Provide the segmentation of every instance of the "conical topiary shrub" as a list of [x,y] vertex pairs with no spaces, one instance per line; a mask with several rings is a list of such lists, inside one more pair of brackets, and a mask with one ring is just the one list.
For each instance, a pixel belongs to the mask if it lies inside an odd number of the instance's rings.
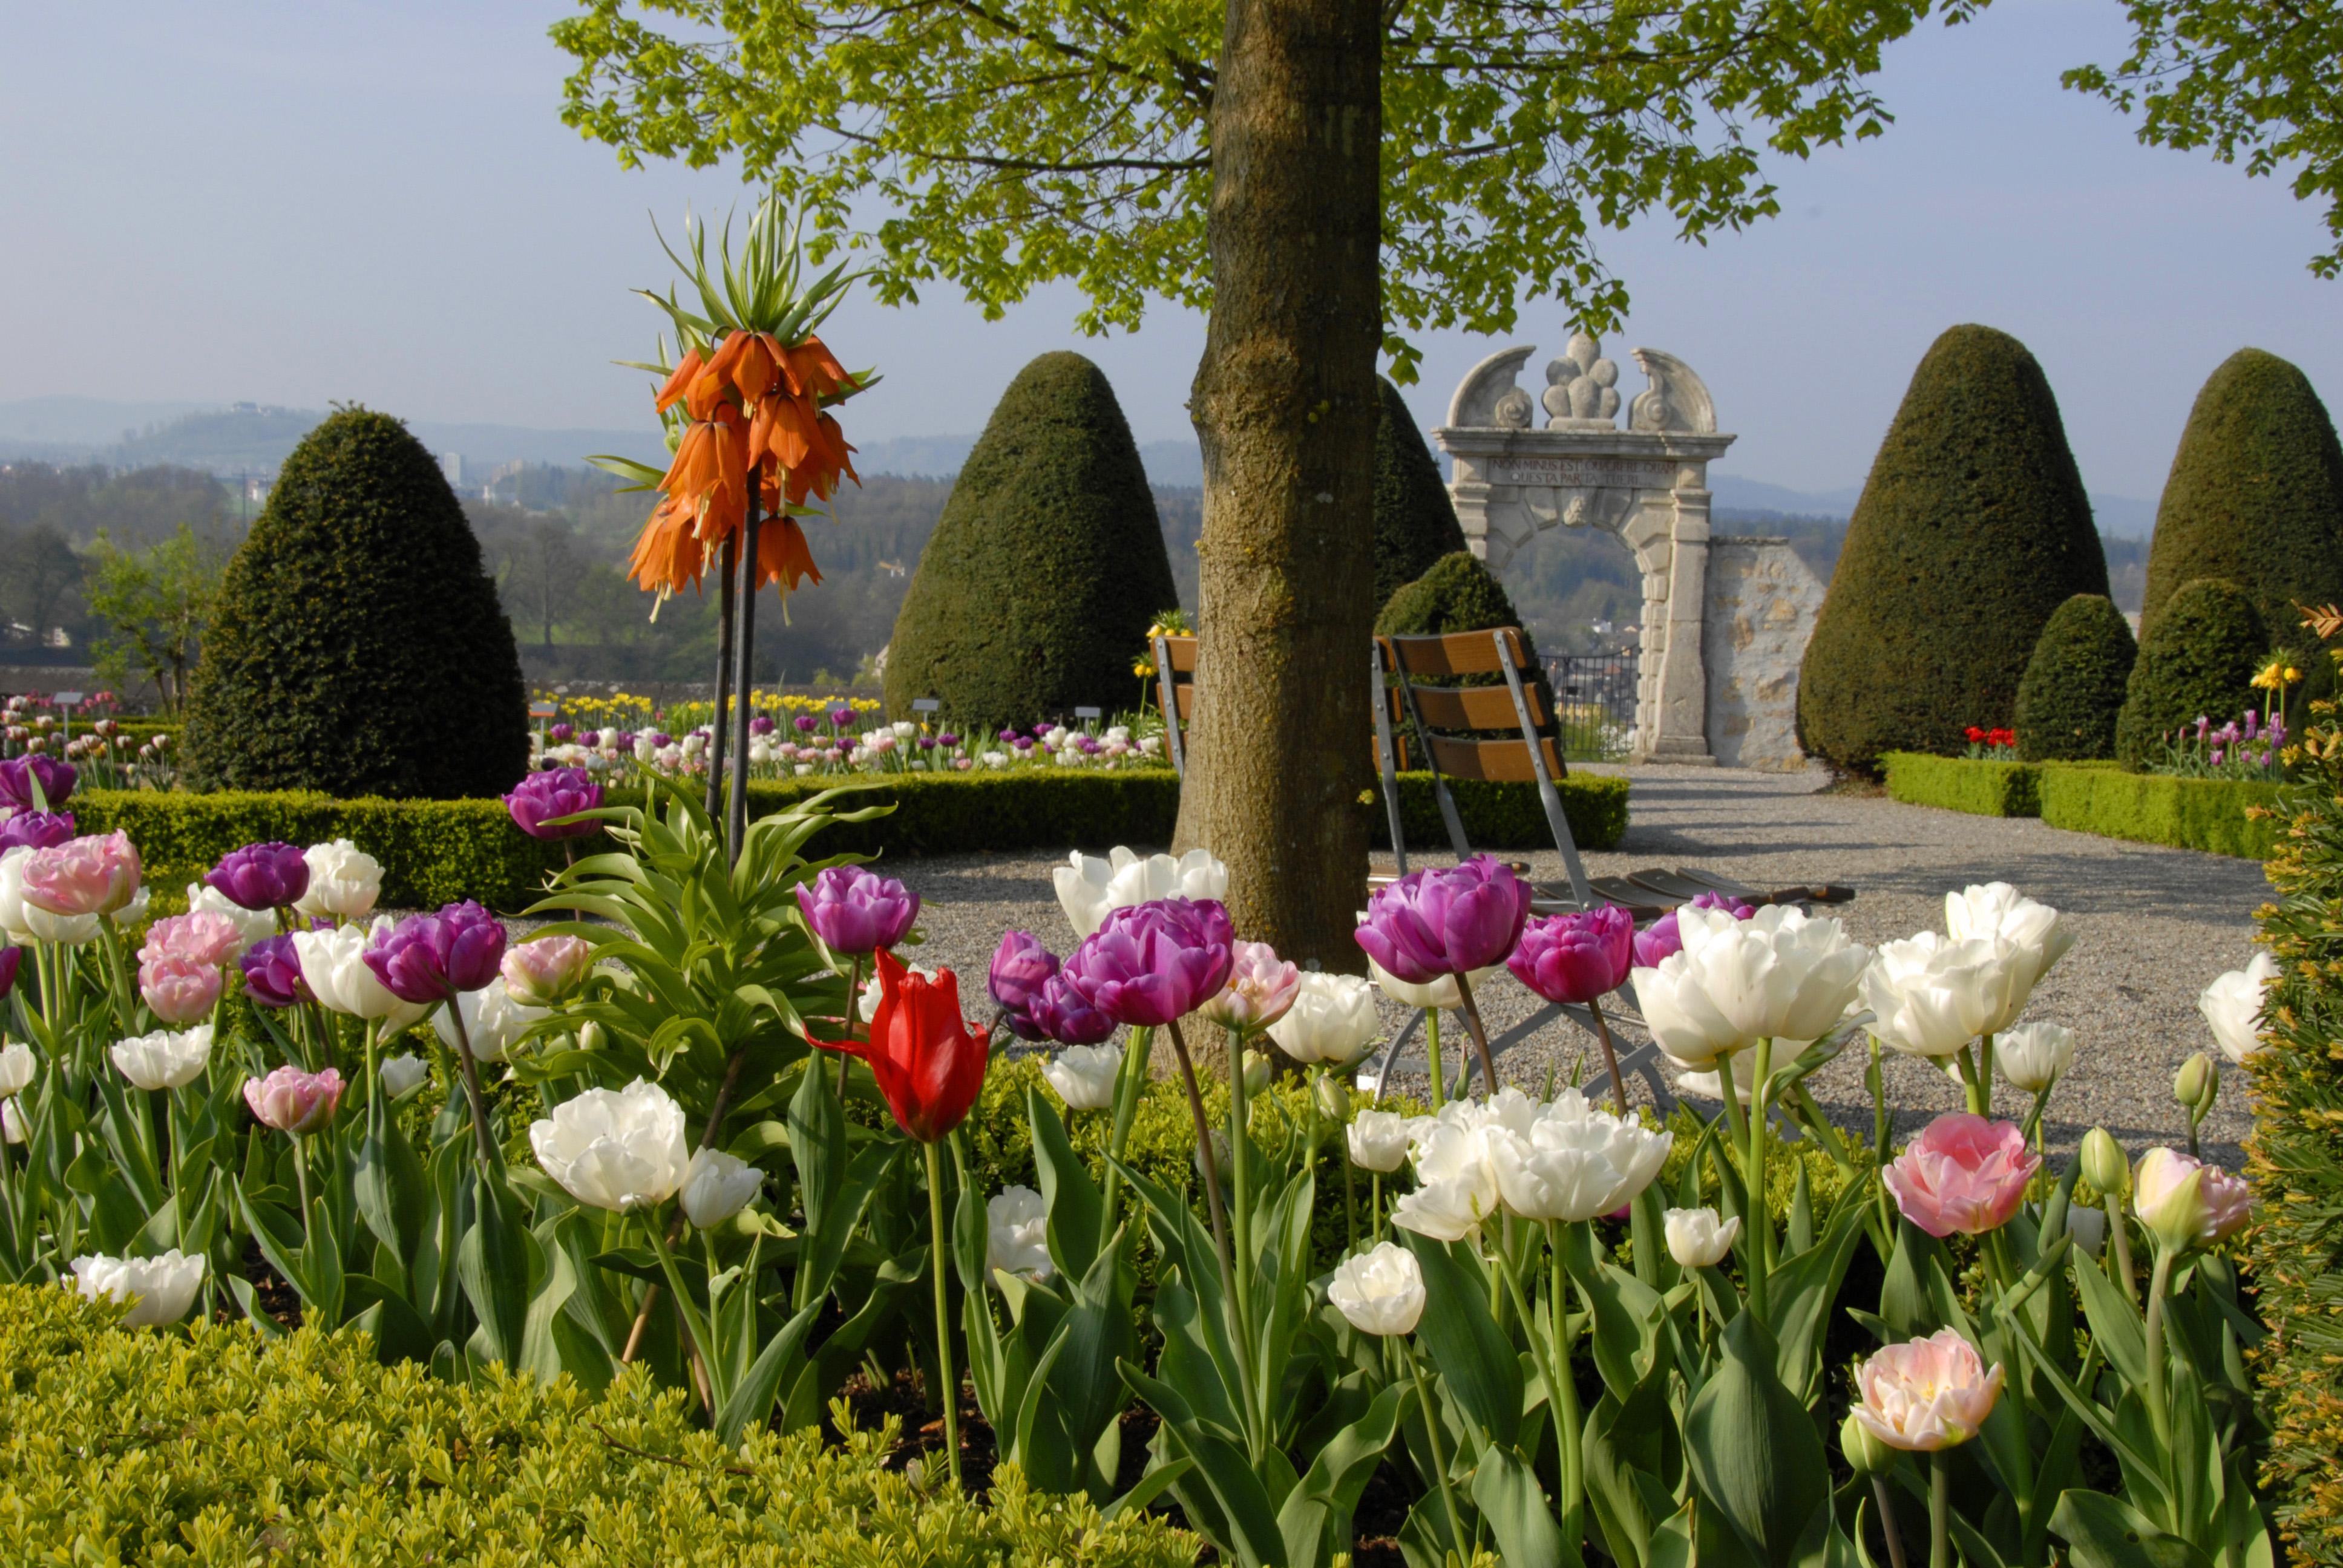
[[1401,588],[1421,578],[1445,556],[1466,549],[1465,540],[1437,465],[1397,387],[1387,377],[1380,381],[1380,415],[1376,437],[1373,499],[1376,603],[1385,605]]
[[2130,627],[2107,596],[2078,593],[2056,609],[2043,630],[2019,686],[2015,710],[2019,755],[2027,761],[2097,759],[2114,757],[2117,728],[2137,650]]
[[[1502,584],[1481,559],[1467,551],[1460,550],[1440,558],[1428,571],[1393,594],[1380,611],[1374,628],[1378,636],[1440,635],[1523,625],[1523,620]],[[1502,684],[1502,674],[1436,678],[1434,685]],[[1554,695],[1541,668],[1532,682],[1544,693],[1547,712],[1555,712]],[[1523,631],[1524,648],[1535,668],[1536,651],[1526,628]]]
[[1993,328],[1970,325],[1949,328],[1922,359],[1872,467],[1805,658],[1798,697],[1799,729],[1805,747],[1843,769],[1869,773],[1886,750],[1957,753],[1968,726],[2008,727],[2025,668],[2051,614],[2076,593],[2107,594],[2106,563],[2054,397],[2038,364],[2019,341]]
[[226,569],[187,701],[186,751],[192,776],[205,787],[253,789],[315,789],[340,796],[480,797],[508,791],[528,767],[527,697],[513,636],[468,521],[433,456],[396,418],[360,408],[340,409],[307,434],[285,463],[266,507]]
[[2328,413],[2299,368],[2267,352],[2247,347],[2233,355],[2213,372],[2196,399],[2163,492],[2148,561],[2142,624],[2145,637],[2183,584],[2201,578],[2225,578],[2246,590],[2273,637],[2300,650],[2313,646],[2293,605],[2319,606],[2343,598],[2343,451]]
[[2116,754],[2127,769],[2141,770],[2162,756],[2167,736],[2206,716],[2217,727],[2256,704],[2251,681],[2268,650],[2268,630],[2248,593],[2225,579],[2207,578],[2186,584],[2170,597],[2154,624],[2145,630],[2117,728]]
[[1081,355],[1053,351],[1029,363],[1006,390],[956,482],[909,586],[890,643],[884,689],[889,710],[907,716],[914,699],[935,698],[952,722],[982,730],[1005,723],[1031,724],[1089,705],[1111,710],[1131,700],[1131,666],[1152,618],[1178,602],[1153,498],[1126,422],[1105,376]]

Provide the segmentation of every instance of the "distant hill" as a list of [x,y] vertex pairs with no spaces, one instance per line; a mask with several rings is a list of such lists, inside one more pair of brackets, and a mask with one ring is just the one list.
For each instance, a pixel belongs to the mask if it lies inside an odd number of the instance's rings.
[[[1805,492],[1724,472],[1712,472],[1709,477],[1714,507],[1719,516],[1851,518],[1862,491],[1859,486],[1822,492]],[[2126,538],[2144,538],[2152,534],[2157,501],[2095,492],[2089,496],[2097,526],[2102,534]]]

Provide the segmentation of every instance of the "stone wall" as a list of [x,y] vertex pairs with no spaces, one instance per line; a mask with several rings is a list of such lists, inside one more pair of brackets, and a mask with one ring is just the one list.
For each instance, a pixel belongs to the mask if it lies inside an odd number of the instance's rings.
[[1723,766],[1792,772],[1805,766],[1795,735],[1796,689],[1803,658],[1825,588],[1785,539],[1718,536],[1710,541],[1703,644],[1707,691],[1706,729],[1710,754]]

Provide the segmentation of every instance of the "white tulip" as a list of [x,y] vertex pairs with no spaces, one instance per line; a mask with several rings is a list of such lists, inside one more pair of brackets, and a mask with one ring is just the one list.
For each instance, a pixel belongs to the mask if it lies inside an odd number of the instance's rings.
[[1047,1205],[1041,1195],[1032,1189],[1020,1185],[1009,1187],[988,1201],[986,1208],[987,1241],[986,1280],[990,1281],[996,1272],[1021,1276],[1034,1282],[1048,1280],[1055,1270],[1047,1245]]
[[[550,1015],[550,1010],[523,1005],[512,998],[501,973],[478,990],[458,993],[457,998],[472,1056],[480,1062],[499,1062],[529,1025]],[[444,1005],[435,1005],[432,1013],[433,1029],[451,1050],[458,1048],[457,1034]]]
[[613,727],[605,727],[596,732],[596,744],[602,749],[616,748],[621,731]]
[[639,733],[634,743],[633,753],[638,763],[646,766],[652,764],[656,759],[658,749],[648,732]]
[[400,1098],[425,1081],[430,1075],[429,1062],[409,1052],[386,1058],[380,1062],[379,1072],[385,1093],[394,1100]]
[[1342,1066],[1356,1060],[1377,1037],[1380,1023],[1372,984],[1363,978],[1317,971],[1302,971],[1291,1007],[1268,1029],[1271,1039],[1290,1057],[1300,1063]]
[[[1745,1106],[1755,1084],[1755,1058],[1754,1052],[1743,1051],[1718,1060],[1710,1071],[1673,1070],[1671,1075],[1678,1094],[1721,1101],[1723,1094],[1723,1067],[1729,1062],[1736,1091]],[[1775,1042],[1775,1060],[1795,1060],[1807,1042]]]
[[2076,1044],[2073,1030],[2056,1023],[2038,1021],[2012,1027],[1995,1036],[1994,1061],[1997,1073],[2016,1087],[2029,1093],[2040,1093],[2068,1069]]
[[15,1042],[0,1050],[0,1097],[13,1097],[30,1086],[38,1074],[39,1061],[29,1046]]
[[1122,1055],[1108,1045],[1066,1047],[1041,1068],[1046,1081],[1070,1111],[1093,1111],[1108,1109],[1113,1102],[1117,1078],[1122,1068]]
[[206,1264],[202,1254],[188,1256],[174,1248],[150,1259],[89,1255],[75,1259],[72,1265],[75,1285],[85,1301],[106,1300],[134,1303],[121,1321],[124,1327],[168,1325],[186,1316],[205,1277]]
[[1103,859],[1073,851],[1067,865],[1053,870],[1053,882],[1061,905],[1078,939],[1093,935],[1111,910],[1173,896],[1200,900],[1223,899],[1228,882],[1228,869],[1204,849],[1192,849],[1176,860],[1166,853],[1141,859],[1127,848],[1117,847]]
[[910,739],[918,734],[919,727],[916,722],[898,720],[890,726],[892,733],[900,739]]
[[1393,1224],[1443,1241],[1457,1241],[1475,1233],[1482,1222],[1497,1210],[1499,1193],[1497,1180],[1489,1158],[1488,1130],[1437,1120],[1413,1144],[1414,1162],[1420,1185],[1393,1205]]
[[1988,1021],[1985,1031],[1997,1034],[2017,1020],[2039,980],[2074,944],[2076,935],[2065,927],[2058,910],[2020,895],[2009,883],[1997,882],[1972,886],[1946,897],[1946,930],[1954,940],[1984,940],[2006,946],[2002,958],[2008,968],[2003,1012]]
[[1365,1253],[1349,1258],[1339,1263],[1328,1286],[1328,1299],[1357,1332],[1378,1337],[1403,1336],[1414,1331],[1426,1306],[1426,1292],[1420,1265],[1411,1251],[1386,1241]]
[[164,1030],[119,1040],[109,1049],[112,1061],[122,1075],[139,1089],[149,1091],[180,1089],[202,1074],[214,1045],[214,1028],[206,1024],[178,1031]]
[[1771,905],[1741,920],[1726,910],[1684,908],[1678,911],[1679,929],[1690,970],[1714,1006],[1749,1043],[1758,1039],[1814,1040],[1835,1027],[1855,996],[1857,985],[1873,955],[1869,949],[1849,941],[1838,920],[1811,918],[1792,906]]
[[[152,895],[152,888],[142,883],[125,906],[115,913],[114,919],[117,930],[128,930],[146,922]],[[94,920],[95,917],[78,917]],[[95,937],[95,925],[90,934]]]
[[1633,1199],[1656,1176],[1674,1141],[1672,1133],[1649,1131],[1637,1121],[1591,1108],[1578,1091],[1569,1090],[1540,1113],[1526,1137],[1499,1127],[1487,1133],[1489,1158],[1504,1206],[1517,1216],[1533,1221],[1584,1221],[1612,1212]]
[[[858,999],[857,1014],[866,1025],[874,1022],[882,990],[880,979],[875,971],[864,980]],[[914,965],[906,966],[909,974],[931,982],[938,979],[938,971]]]
[[0,1136],[5,1136],[5,1141],[12,1144],[22,1144],[27,1141],[28,1126],[18,1098],[12,1097],[0,1101]]
[[[1377,989],[1393,1000],[1414,1010],[1434,1009],[1455,1010],[1463,1005],[1454,976],[1444,975],[1430,982],[1419,985],[1398,980],[1369,958],[1370,976]],[[1477,996],[1489,979],[1503,970],[1500,965],[1471,972],[1467,980]]]
[[256,943],[278,933],[276,915],[273,910],[248,910],[245,909],[206,883],[196,880],[186,885],[187,912],[213,912],[226,917],[236,926],[239,935],[238,956]]
[[364,1019],[382,1019],[387,1032],[395,1033],[419,1020],[431,1004],[406,1003],[385,987],[362,957],[378,931],[388,929],[387,918],[377,920],[374,932],[355,924],[317,930],[298,930],[293,933],[295,952],[303,980],[319,1003],[329,1010]]
[[1703,1070],[1750,1043],[1711,1001],[1681,950],[1664,959],[1657,966],[1634,968],[1630,979],[1647,1030],[1661,1050],[1675,1061]]
[[675,1194],[684,1181],[689,1159],[684,1111],[659,1086],[638,1078],[624,1090],[589,1089],[556,1107],[550,1118],[535,1121],[530,1128],[531,1147],[546,1173],[583,1204],[623,1212],[655,1206]]
[[1670,1256],[1679,1266],[1686,1269],[1715,1266],[1728,1254],[1739,1233],[1741,1223],[1738,1216],[1721,1221],[1715,1209],[1704,1207],[1688,1210],[1669,1208],[1664,1214],[1665,1239]]
[[1407,1158],[1411,1140],[1409,1119],[1394,1112],[1370,1110],[1360,1112],[1347,1128],[1348,1151],[1353,1164],[1362,1169],[1386,1174],[1397,1171]]
[[341,839],[308,847],[303,854],[309,871],[309,886],[293,908],[306,917],[350,920],[362,920],[372,912],[379,895],[383,873],[379,860],[357,849],[348,839]]
[[706,1231],[733,1216],[759,1192],[766,1173],[732,1155],[705,1147],[694,1152],[686,1168],[679,1197],[685,1214],[695,1227]]
[[2258,1039],[2268,986],[2278,977],[2279,970],[2275,958],[2266,950],[2257,952],[2245,970],[2224,972],[2200,993],[2197,1005],[2225,1056],[2239,1064],[2262,1048]]
[[1952,940],[1927,930],[1906,940],[1884,943],[1860,980],[1859,999],[1875,1015],[1870,1028],[1885,1047],[1908,1056],[1939,1059],[1952,1057],[1999,1019],[2006,1008],[2014,969],[1995,941],[1984,939]]

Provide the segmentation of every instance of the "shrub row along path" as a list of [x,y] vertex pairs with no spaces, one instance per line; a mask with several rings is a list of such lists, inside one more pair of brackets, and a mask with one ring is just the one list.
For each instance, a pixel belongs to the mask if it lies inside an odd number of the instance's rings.
[[[2217,1052],[2195,1007],[2197,992],[2224,970],[2242,967],[2252,953],[2253,912],[2270,894],[2258,862],[2066,832],[2033,819],[1989,819],[1821,789],[1823,775],[1634,767],[1632,825],[1621,850],[1586,857],[1593,876],[1658,866],[1697,866],[1764,888],[1830,881],[1855,887],[1856,899],[1835,910],[1855,940],[1871,945],[1943,927],[1944,891],[1998,879],[2066,912],[2078,940],[2037,991],[2027,1016],[2064,1023],[2078,1036],[2074,1064],[2053,1095],[2045,1130],[2051,1148],[2071,1150],[2093,1123],[2106,1124],[2135,1151],[2151,1142],[2181,1143],[2186,1121],[2170,1096],[2173,1075],[2192,1050]],[[977,1010],[989,955],[1004,928],[1028,928],[1062,954],[1073,941],[1051,885],[1051,859],[955,855],[886,865],[923,896],[927,945],[911,958],[925,968],[945,962],[970,980],[970,1011]],[[1934,1114],[1961,1108],[1958,1085],[1918,1061],[1890,1060],[1886,1078],[1900,1139]],[[1552,1069],[1565,1077],[1591,1042],[1573,1026],[1556,1023],[1503,1053],[1500,1076],[1536,1092]],[[1815,1095],[1842,1125],[1868,1131],[1871,1116],[1858,1050],[1852,1050],[1813,1080]],[[2235,1167],[2248,1121],[2244,1075],[2226,1063],[2222,1100],[2203,1130],[2207,1155]],[[1530,1015],[1536,999],[1506,975],[1482,999],[1493,1032]],[[1996,1112],[2022,1119],[2031,1100],[2002,1088]],[[1538,880],[1561,878],[1558,855],[1527,855]],[[1386,1022],[1398,1028],[1405,1015],[1386,1002]],[[1392,1087],[1421,1094],[1422,1075]],[[1630,1023],[1621,1040],[1643,1038]]]

